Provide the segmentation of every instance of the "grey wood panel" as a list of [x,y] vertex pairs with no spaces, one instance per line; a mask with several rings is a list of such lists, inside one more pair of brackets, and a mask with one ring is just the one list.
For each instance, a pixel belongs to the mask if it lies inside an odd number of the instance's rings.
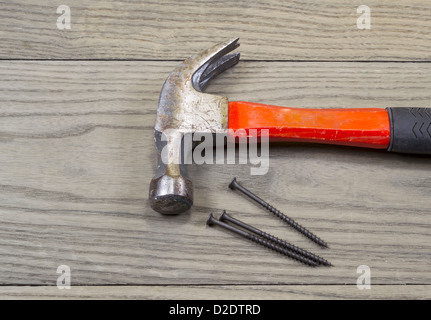
[[[332,0],[320,2],[311,0],[299,1],[178,1],[117,1],[105,0],[88,2],[81,0],[69,2],[52,0],[41,2],[33,0],[21,1],[0,1],[0,58],[5,59],[168,59],[184,59],[192,53],[208,47],[217,42],[237,37],[241,37],[243,57],[247,59],[275,60],[430,60],[431,42],[430,1],[420,0],[396,3],[392,1],[366,1],[371,10],[371,30],[359,30],[356,23],[359,15],[356,10],[358,6],[365,4],[361,1]],[[57,6],[67,4],[71,9],[71,30],[58,30],[56,24],[59,16],[56,12]]]
[[[238,300],[287,300],[320,299],[431,299],[431,291],[429,285],[372,285],[369,290],[359,290],[356,286],[348,285],[322,285],[300,286],[274,285],[268,286],[262,285],[256,286],[250,285],[244,286],[227,285],[223,286],[111,286],[73,287],[69,290],[60,290],[53,286],[33,287],[0,287],[0,299],[159,299],[189,299],[193,300],[198,299],[221,300],[227,299]],[[221,305],[224,303],[216,303]]]
[[[190,212],[176,217],[161,216],[150,209],[147,202],[148,184],[156,168],[152,132],[160,86],[176,62],[1,61],[0,89],[0,284],[5,285],[55,285],[57,266],[66,264],[72,268],[72,285],[142,284],[149,285],[166,284],[269,285],[356,284],[358,266],[365,264],[371,268],[373,285],[430,284],[430,248],[429,187],[431,180],[429,157],[399,155],[352,148],[299,145],[271,146],[269,173],[264,176],[250,176],[249,165],[206,165],[189,167],[195,186],[195,206]],[[230,98],[300,107],[345,107],[426,106],[430,96],[431,76],[429,63],[314,63],[244,62],[215,81],[209,89],[213,93],[226,93]],[[247,222],[325,257],[334,264],[334,268],[308,268],[221,230],[204,226],[209,212],[218,213],[223,209]],[[284,212],[330,243],[330,250],[320,249],[263,210],[227,188],[227,184],[233,176]]]

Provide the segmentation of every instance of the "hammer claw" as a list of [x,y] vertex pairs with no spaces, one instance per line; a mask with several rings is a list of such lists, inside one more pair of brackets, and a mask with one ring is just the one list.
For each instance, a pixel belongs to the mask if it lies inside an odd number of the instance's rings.
[[[222,44],[217,45],[206,52],[203,56],[207,55],[208,60],[201,65],[198,69],[194,71],[192,78],[192,84],[194,88],[198,91],[202,92],[206,86],[209,80],[236,64],[239,60],[239,53],[228,55],[228,53],[234,50],[239,47],[238,38],[232,40]],[[189,58],[193,60],[193,57]]]
[[208,82],[220,74],[238,63],[240,58],[240,53],[236,53],[232,54],[226,55],[214,61],[206,68],[205,72],[200,75],[199,84],[199,91],[204,91],[204,90],[208,84]]

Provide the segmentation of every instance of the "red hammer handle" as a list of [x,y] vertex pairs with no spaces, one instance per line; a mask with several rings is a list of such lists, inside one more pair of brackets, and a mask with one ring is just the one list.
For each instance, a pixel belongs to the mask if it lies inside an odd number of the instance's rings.
[[390,143],[391,133],[389,115],[386,109],[373,108],[337,109],[319,109],[291,108],[239,101],[229,103],[228,127],[233,130],[244,129],[249,137],[255,135],[252,129],[257,129],[257,135],[260,135],[260,129],[268,129],[270,141],[284,141],[309,142],[384,149],[388,149]]

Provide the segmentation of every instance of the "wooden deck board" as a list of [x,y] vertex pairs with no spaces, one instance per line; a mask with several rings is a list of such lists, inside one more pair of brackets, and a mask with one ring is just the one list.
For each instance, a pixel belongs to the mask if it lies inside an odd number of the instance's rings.
[[[0,299],[32,298],[253,299],[392,299],[429,299],[431,293],[429,190],[431,182],[431,157],[402,155],[354,148],[300,144],[271,145],[269,172],[263,176],[250,176],[250,165],[193,165],[188,167],[195,186],[195,204],[191,212],[175,217],[165,217],[151,210],[148,204],[148,184],[155,171],[156,157],[153,142],[153,131],[158,98],[163,81],[179,61],[220,41],[240,36],[242,62],[212,82],[207,91],[230,99],[306,108],[431,107],[431,41],[430,2],[422,0],[399,3],[372,0],[366,3],[371,9],[371,30],[359,30],[356,25],[358,1],[219,1],[215,3],[199,1],[117,1],[103,0],[91,3],[80,0],[70,3],[72,18],[70,31],[56,28],[58,2],[50,0],[43,3],[31,0],[0,3]],[[331,268],[309,268],[222,230],[204,225],[209,213],[217,215],[224,209],[240,219],[324,257],[335,265]],[[245,198],[228,189],[227,185],[234,176],[257,194],[328,242],[330,249],[321,249]],[[56,289],[57,269],[62,264],[71,268],[72,290]],[[359,290],[356,285],[359,265],[368,265],[371,271],[371,290]]]
[[371,30],[360,30],[357,26],[357,7],[365,3],[358,1],[335,0],[320,2],[311,0],[301,1],[280,1],[268,0],[251,2],[246,0],[209,2],[205,1],[117,1],[103,0],[91,3],[81,0],[74,1],[68,4],[71,10],[71,30],[58,30],[56,25],[59,15],[56,10],[61,3],[53,0],[41,2],[27,1],[0,2],[0,59],[148,59],[161,60],[186,58],[193,52],[230,38],[241,37],[244,59],[265,60],[372,60],[386,61],[399,60],[430,61],[431,42],[429,13],[431,9],[430,1],[420,0],[397,3],[387,0],[383,1],[371,0],[365,4],[371,8]]
[[5,299],[124,299],[152,299],[163,300],[167,299],[186,300],[206,299],[211,300],[288,300],[321,299],[404,299],[430,299],[430,289],[428,285],[404,285],[372,286],[372,290],[358,290],[356,286],[340,285],[326,286],[322,285],[300,286],[287,286],[279,285],[267,286],[263,285],[257,286],[250,285],[244,286],[226,285],[228,286],[112,286],[74,287],[70,290],[60,290],[55,287],[0,287],[0,295]]
[[[0,281],[2,285],[56,285],[58,265],[70,265],[74,285],[135,285],[208,284],[219,285],[246,284],[325,285],[357,284],[357,266],[366,264],[371,268],[373,285],[430,284],[429,185],[431,181],[429,157],[409,156],[362,149],[297,144],[271,146],[269,172],[264,176],[250,176],[250,165],[192,165],[189,170],[195,184],[195,205],[189,213],[175,217],[162,216],[150,209],[147,200],[148,184],[155,170],[155,155],[152,133],[159,90],[164,78],[175,62],[162,62],[2,61],[0,69],[5,76],[0,83],[0,166],[1,225],[0,230]],[[210,91],[217,94],[225,93],[233,98],[305,107],[425,106],[431,86],[430,65],[411,63],[320,63],[244,62],[215,81]],[[309,268],[219,229],[206,227],[205,222],[210,213],[219,214],[222,209],[247,222],[327,258],[334,264],[334,268]],[[330,250],[320,249],[262,209],[226,187],[233,176],[278,208],[307,227],[329,243]]]

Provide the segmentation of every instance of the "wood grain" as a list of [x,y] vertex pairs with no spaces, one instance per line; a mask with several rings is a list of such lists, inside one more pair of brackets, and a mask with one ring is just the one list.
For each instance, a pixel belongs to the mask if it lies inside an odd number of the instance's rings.
[[388,0],[382,1],[372,0],[365,2],[371,9],[371,30],[359,30],[356,23],[360,15],[355,11],[364,1],[329,0],[321,2],[312,0],[294,1],[249,1],[245,0],[231,1],[137,1],[127,0],[119,1],[103,0],[90,2],[78,0],[68,3],[72,12],[70,30],[58,30],[56,24],[58,16],[56,8],[66,2],[54,0],[43,1],[29,0],[25,1],[0,1],[0,59],[150,59],[154,60],[183,59],[220,41],[240,37],[242,42],[242,51],[244,59],[263,60],[353,60],[384,61],[400,60],[430,61],[431,43],[430,1],[420,0],[396,3]]
[[370,290],[359,290],[356,286],[348,285],[330,285],[292,286],[278,285],[267,286],[263,285],[257,286],[248,285],[244,286],[224,285],[226,286],[111,286],[73,287],[69,290],[60,290],[53,286],[33,287],[0,287],[0,298],[4,300],[11,299],[112,299],[118,300],[154,299],[160,300],[164,299],[187,300],[203,299],[208,300],[278,300],[341,299],[391,299],[395,300],[406,299],[414,299],[429,300],[431,291],[429,285],[416,285],[412,286],[390,285],[386,286],[372,285]]
[[[284,297],[303,297],[306,292],[338,297],[343,295],[343,284],[354,286],[347,295],[359,297],[362,293],[356,287],[357,267],[364,264],[371,267],[372,285],[384,285],[376,296],[388,297],[394,292],[401,292],[400,296],[427,297],[430,288],[423,286],[417,295],[412,288],[431,284],[429,193],[431,174],[429,157],[400,155],[360,149],[304,145],[271,146],[269,172],[264,176],[250,176],[250,165],[217,165],[189,166],[195,185],[195,205],[190,212],[176,217],[161,216],[150,209],[147,200],[148,184],[155,170],[155,157],[152,134],[159,91],[164,79],[176,63],[143,61],[0,61],[0,283],[4,286],[22,285],[55,286],[58,265],[70,265],[73,286],[88,285],[252,285],[245,295],[252,294],[255,286],[265,294],[267,285],[279,285]],[[244,100],[299,107],[346,107],[427,106],[431,90],[431,65],[426,63],[323,63],[249,62],[245,61],[216,80],[209,88],[210,92],[227,95],[233,100]],[[208,228],[205,223],[209,213],[219,213],[222,209],[247,222],[325,257],[334,264],[334,268],[308,268],[217,228]],[[320,249],[263,210],[226,187],[233,176],[284,212],[330,243],[330,250]],[[1,295],[33,295],[39,289],[3,288]],[[182,289],[154,287],[161,292],[152,297],[176,297]],[[213,289],[203,287],[201,292],[204,297]],[[42,289],[41,294],[51,295],[52,288]],[[316,286],[308,291],[307,286],[329,284],[337,287]],[[134,288],[131,294],[139,295],[143,288]],[[85,288],[90,296],[101,291]],[[284,285],[295,285],[298,295]],[[194,287],[186,288],[190,295]]]

